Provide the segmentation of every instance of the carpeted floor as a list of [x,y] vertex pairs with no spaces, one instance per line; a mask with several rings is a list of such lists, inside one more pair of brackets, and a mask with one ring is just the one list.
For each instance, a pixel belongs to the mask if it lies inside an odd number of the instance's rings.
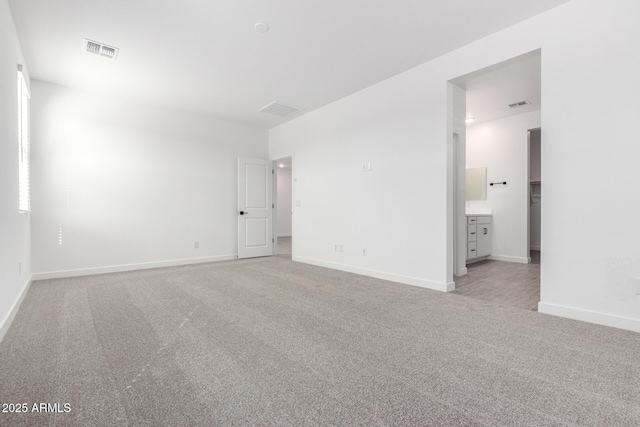
[[[640,426],[640,334],[563,319],[473,299],[296,263],[281,257],[266,258],[34,282],[0,348],[0,401],[4,404],[27,403],[28,413],[0,413],[0,425],[109,426],[117,425],[156,426],[320,425],[371,426],[483,425],[528,426],[563,425],[588,426]],[[33,404],[48,403],[61,413],[33,413]]]

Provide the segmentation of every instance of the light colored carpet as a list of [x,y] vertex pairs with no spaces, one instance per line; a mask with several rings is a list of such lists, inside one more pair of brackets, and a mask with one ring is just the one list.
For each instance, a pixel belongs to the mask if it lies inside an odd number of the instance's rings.
[[0,413],[0,425],[122,425],[153,426],[322,425],[375,426],[478,425],[539,426],[550,425],[617,426],[640,425],[640,334],[563,319],[467,298],[301,264],[279,257],[34,282],[0,348],[0,398],[3,403],[70,403],[70,413]]

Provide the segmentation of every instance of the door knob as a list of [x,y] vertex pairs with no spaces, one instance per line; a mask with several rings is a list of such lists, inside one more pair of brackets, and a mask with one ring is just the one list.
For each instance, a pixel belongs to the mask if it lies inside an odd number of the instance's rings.
[[239,215],[248,215],[248,212],[244,211],[239,211]]

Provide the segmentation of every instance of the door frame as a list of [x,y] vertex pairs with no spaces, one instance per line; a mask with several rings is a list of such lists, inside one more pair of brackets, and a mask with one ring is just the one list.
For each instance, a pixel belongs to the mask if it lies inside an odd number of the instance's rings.
[[467,261],[467,239],[465,191],[466,187],[466,151],[465,136],[458,132],[454,132],[452,139],[452,174],[453,196],[453,249],[454,253],[453,260],[453,272],[454,276],[462,276],[467,274],[466,259]]
[[466,259],[467,247],[465,187],[466,189],[466,91],[456,83],[455,79],[447,81],[447,103],[448,107],[447,134],[447,224],[446,235],[447,251],[446,255],[447,259],[446,277],[447,285],[447,292],[455,291],[455,277],[467,274]]
[[[528,263],[532,263],[531,254],[531,205],[532,195],[531,172],[531,132],[542,132],[542,126],[539,127],[533,128],[527,130],[527,180],[528,186],[527,209],[527,249]],[[542,156],[540,156],[540,160],[542,163]],[[539,245],[542,245],[541,241]],[[541,229],[540,232],[541,235]]]

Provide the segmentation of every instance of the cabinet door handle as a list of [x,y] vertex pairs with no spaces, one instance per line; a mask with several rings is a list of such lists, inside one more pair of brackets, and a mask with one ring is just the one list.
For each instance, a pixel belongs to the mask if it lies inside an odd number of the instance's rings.
[[483,235],[489,234],[488,233],[488,228],[484,227],[486,228],[483,228]]
[[475,232],[470,232],[470,234],[474,235],[475,234],[477,233]]

